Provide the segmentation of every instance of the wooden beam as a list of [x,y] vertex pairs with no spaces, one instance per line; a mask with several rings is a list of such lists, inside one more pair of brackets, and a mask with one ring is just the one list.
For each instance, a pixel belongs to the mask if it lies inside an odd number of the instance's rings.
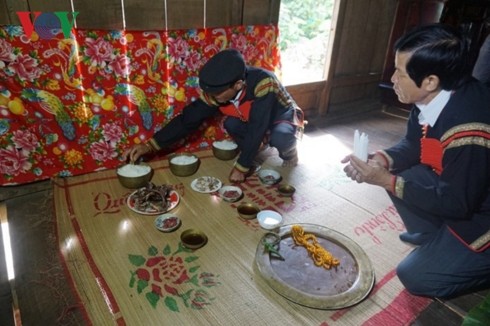
[[328,51],[330,62],[326,65],[325,74],[326,84],[321,94],[318,105],[318,113],[320,116],[326,114],[328,110],[328,106],[330,99],[330,94],[332,86],[332,82],[336,66],[339,56],[339,51],[341,39],[341,31],[340,26],[342,26],[344,22],[346,8],[348,0],[337,0],[333,9],[332,24],[328,47]]

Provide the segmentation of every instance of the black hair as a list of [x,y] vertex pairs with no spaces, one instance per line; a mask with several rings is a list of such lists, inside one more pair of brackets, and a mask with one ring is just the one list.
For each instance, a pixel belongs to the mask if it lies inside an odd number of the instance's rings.
[[447,25],[439,24],[433,24],[418,27],[398,39],[394,46],[394,51],[413,53],[406,65],[406,70],[411,79],[420,87],[423,80],[430,75],[435,75],[439,78],[441,88],[445,90],[452,90],[457,88],[460,84],[471,72],[469,52],[469,43],[467,38],[462,35],[457,29]]

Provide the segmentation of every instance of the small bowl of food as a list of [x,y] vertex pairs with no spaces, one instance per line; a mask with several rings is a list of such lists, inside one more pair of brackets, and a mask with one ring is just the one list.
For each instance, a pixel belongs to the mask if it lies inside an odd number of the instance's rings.
[[168,158],[170,170],[173,174],[177,176],[183,177],[192,175],[198,170],[200,162],[199,158],[195,155],[190,153],[181,153],[172,155]]
[[212,150],[215,157],[221,160],[230,160],[235,158],[238,153],[238,145],[234,142],[230,140],[224,140],[220,141],[214,141],[213,143]]
[[269,185],[273,185],[277,183],[281,180],[281,175],[277,171],[270,169],[261,169],[258,173],[259,180],[264,184]]
[[146,186],[150,181],[153,175],[153,170],[149,165],[143,164],[127,164],[120,167],[116,171],[118,179],[121,185],[126,188],[133,189],[137,189]]
[[220,188],[218,192],[220,197],[225,201],[230,202],[235,202],[237,201],[243,196],[243,192],[241,188],[236,186],[227,185]]
[[295,187],[289,184],[280,184],[277,189],[279,194],[282,196],[287,197],[292,197],[296,190]]
[[196,229],[188,229],[184,231],[181,234],[180,238],[183,246],[190,249],[197,249],[202,247],[207,243],[208,239],[206,235],[201,231]]
[[258,206],[256,204],[248,202],[244,202],[246,203],[242,203],[237,207],[237,211],[240,217],[244,219],[252,219],[256,218],[258,213],[260,210]]
[[261,210],[257,215],[257,219],[261,227],[265,229],[270,230],[274,229],[281,225],[283,220],[282,215],[275,211],[271,210]]
[[176,216],[172,214],[168,213],[160,215],[155,219],[154,224],[157,229],[163,232],[170,232],[174,231],[179,228],[181,224],[181,219]]

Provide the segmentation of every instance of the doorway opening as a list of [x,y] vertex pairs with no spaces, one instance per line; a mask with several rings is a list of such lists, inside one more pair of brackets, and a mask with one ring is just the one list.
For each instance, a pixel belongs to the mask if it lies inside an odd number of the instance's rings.
[[291,85],[309,83],[324,80],[326,68],[330,35],[333,28],[332,24],[334,13],[335,0],[281,0],[279,19],[279,47],[281,52],[282,74],[282,81],[286,86]]

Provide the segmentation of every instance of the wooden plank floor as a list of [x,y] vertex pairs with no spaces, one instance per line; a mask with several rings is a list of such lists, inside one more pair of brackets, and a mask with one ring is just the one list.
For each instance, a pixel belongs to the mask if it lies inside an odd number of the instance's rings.
[[[63,266],[59,264],[59,255],[57,254],[52,203],[52,188],[49,180],[21,186],[0,187],[0,204],[6,204],[10,228],[14,255],[16,276],[14,290],[23,325],[84,325],[83,316],[76,313],[76,300],[69,293],[70,286],[64,276]],[[368,133],[370,141],[369,149],[374,150],[392,145],[405,133],[406,113],[395,109],[387,113],[380,109],[344,119],[319,119],[307,125],[306,134],[312,137],[316,135],[331,134],[346,144],[352,145],[354,130],[358,130]],[[419,317],[412,325],[461,325],[464,315],[488,295],[490,291],[484,291],[447,301],[435,300]],[[9,285],[5,286],[6,279],[2,277],[0,287],[0,306],[4,307],[10,303]],[[13,319],[6,316],[3,309],[0,318],[0,325],[13,325]],[[0,252],[0,272],[5,271],[3,252]],[[48,261],[44,258],[47,251],[53,260]]]

